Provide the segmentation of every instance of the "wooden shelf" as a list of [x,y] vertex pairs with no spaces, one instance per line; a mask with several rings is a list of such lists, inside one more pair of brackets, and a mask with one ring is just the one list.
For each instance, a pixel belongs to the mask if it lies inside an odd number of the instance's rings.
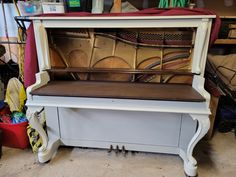
[[236,39],[217,39],[214,44],[236,44]]
[[49,96],[54,96],[77,97],[102,98],[130,99],[153,100],[177,101],[198,102],[202,102],[206,100],[190,85],[180,84],[165,84],[143,83],[116,82],[107,82],[85,81],[51,81],[46,85],[42,87],[31,92],[32,95]]
[[230,17],[230,15],[226,16],[220,16],[220,18],[228,19],[226,18],[232,19],[236,19],[236,13],[235,15],[231,15]]
[[118,69],[100,68],[90,68],[68,67],[66,68],[54,68],[46,70],[47,71],[50,73],[67,73],[65,72],[72,73],[104,73],[117,74],[115,73],[124,74],[154,74],[165,75],[169,74],[182,75],[194,75],[188,70],[163,70],[145,69]]

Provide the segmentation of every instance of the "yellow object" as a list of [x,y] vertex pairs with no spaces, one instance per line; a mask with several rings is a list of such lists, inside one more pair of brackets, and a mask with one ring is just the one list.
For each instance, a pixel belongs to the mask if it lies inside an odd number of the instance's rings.
[[5,101],[9,105],[10,109],[11,112],[15,111],[22,112],[26,98],[26,93],[23,84],[16,78],[11,78],[8,83],[6,92]]
[[27,128],[27,134],[29,138],[30,144],[32,148],[32,150],[34,153],[38,152],[38,150],[42,145],[42,140],[39,134],[36,130],[31,127],[31,126],[30,124]]
[[[29,138],[30,144],[32,148],[32,150],[34,153],[38,152],[38,149],[42,146],[42,142],[43,142],[41,137],[37,131],[33,128],[32,129],[31,125],[28,125],[27,130],[27,134]],[[46,120],[45,113],[43,110],[42,114],[38,115],[39,117],[40,122],[42,125],[45,131],[46,131]]]
[[114,0],[113,5],[111,9],[110,13],[121,13],[122,9],[121,8],[121,0]]
[[[18,47],[18,57],[19,73],[19,78],[22,80],[20,81],[24,81],[24,59],[25,55],[24,54],[25,48],[25,44],[19,44]],[[23,32],[22,29],[18,28],[18,40],[21,42],[25,41],[24,40]]]

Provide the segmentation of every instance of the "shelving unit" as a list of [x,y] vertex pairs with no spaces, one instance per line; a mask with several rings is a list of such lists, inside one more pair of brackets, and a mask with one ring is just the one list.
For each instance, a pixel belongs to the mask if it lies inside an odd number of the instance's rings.
[[214,44],[222,44],[225,45],[223,44],[228,45],[235,45],[236,43],[236,39],[217,39]]

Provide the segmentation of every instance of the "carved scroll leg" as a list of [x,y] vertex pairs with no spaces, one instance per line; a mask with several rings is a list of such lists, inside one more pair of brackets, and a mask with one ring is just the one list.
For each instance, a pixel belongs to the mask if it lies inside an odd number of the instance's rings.
[[184,167],[185,173],[189,176],[196,176],[197,174],[197,163],[196,159],[192,156],[193,152],[193,150],[196,145],[203,137],[207,132],[210,126],[210,122],[208,116],[209,115],[198,115],[192,114],[190,115],[193,119],[198,121],[198,127],[196,132],[190,142],[188,146],[186,154],[186,158],[184,160]]
[[39,151],[38,154],[38,159],[40,163],[43,163],[48,161],[53,158],[57,151],[59,146],[60,146],[60,139],[55,137],[56,138],[51,138],[49,139],[47,148],[42,151]]
[[39,148],[38,153],[38,158],[39,162],[43,163],[46,162],[51,159],[56,152],[60,144],[60,142],[58,138],[52,138],[48,139],[48,137],[40,122],[39,121],[38,116],[38,112],[43,108],[41,107],[35,107],[31,108],[29,107],[27,111],[27,117],[29,121],[29,124],[38,132],[42,139],[42,146]]

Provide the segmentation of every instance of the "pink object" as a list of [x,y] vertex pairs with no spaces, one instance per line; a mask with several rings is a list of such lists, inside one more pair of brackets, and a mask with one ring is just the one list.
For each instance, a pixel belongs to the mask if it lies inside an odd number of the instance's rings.
[[37,54],[35,41],[34,34],[33,24],[31,23],[28,29],[27,30],[27,36],[25,49],[25,53],[24,70],[24,84],[25,88],[26,88],[31,85],[35,83],[36,80],[35,75],[38,71]]

